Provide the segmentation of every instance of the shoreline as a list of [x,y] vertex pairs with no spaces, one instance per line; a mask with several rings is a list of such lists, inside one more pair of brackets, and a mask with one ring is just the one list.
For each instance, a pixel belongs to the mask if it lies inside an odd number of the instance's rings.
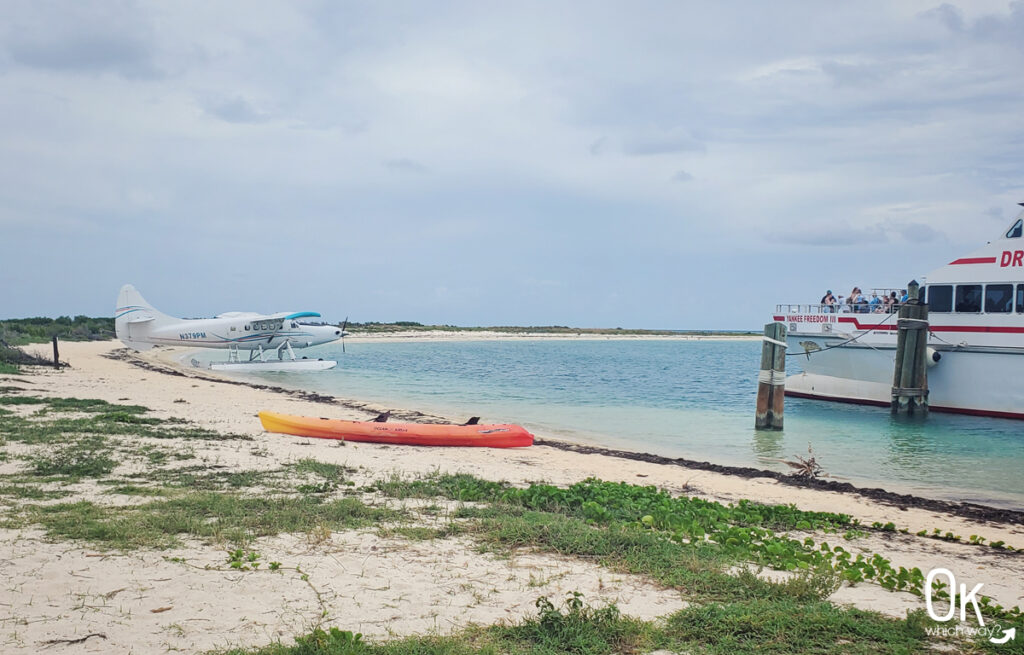
[[[797,477],[769,469],[716,463],[681,457],[671,457],[648,452],[622,449],[612,447],[545,437],[536,437],[535,444],[565,451],[682,468],[693,471],[704,471],[746,479],[770,479],[779,484],[800,488],[855,495],[905,511],[909,507],[981,521],[1024,526],[1024,510],[1013,509],[966,501],[955,501],[900,492],[878,487],[858,486],[852,483],[818,478],[813,479]],[[372,417],[383,411],[389,411],[395,419],[425,423],[450,423],[452,418],[404,408],[388,408],[368,402],[327,395],[295,388],[246,381],[203,369],[192,368],[180,361],[191,352],[187,349],[164,348],[152,351],[150,356],[134,356],[127,348],[114,351],[111,356],[148,370],[173,375],[184,375],[183,371],[199,372],[222,383],[250,387],[322,404],[336,405],[349,409],[366,412]],[[149,359],[155,359],[172,368],[167,370],[148,363]]]
[[493,330],[454,331],[432,330],[422,331],[410,330],[378,333],[350,333],[344,338],[350,341],[385,342],[393,341],[410,342],[451,341],[536,341],[549,340],[596,341],[613,340],[622,341],[639,340],[662,341],[761,341],[762,336],[741,334],[734,335],[718,334],[707,335],[691,334],[645,334],[583,333],[504,332]]
[[[708,461],[691,452],[668,454],[638,450],[619,440],[581,433],[579,438],[565,434],[553,437],[542,436],[543,443],[559,449],[676,466],[696,471],[708,471],[748,478],[770,478],[789,486],[849,493],[890,504],[898,508],[912,506],[982,520],[993,520],[1019,524],[1024,524],[1024,502],[1018,496],[977,494],[967,501],[951,490],[947,495],[929,495],[927,490],[878,479],[848,479],[843,477],[807,479],[793,477],[784,469],[762,468],[760,464],[737,461]],[[150,351],[137,361],[159,360],[174,369],[200,373],[226,382],[270,390],[316,401],[367,412],[371,418],[384,411],[391,411],[395,418],[414,422],[451,423],[463,420],[447,414],[444,409],[421,405],[416,408],[391,404],[379,398],[372,400],[326,395],[276,383],[248,381],[244,375],[234,376],[188,365],[188,358],[200,350],[181,347],[162,347]],[[478,339],[464,336],[460,333],[437,333],[432,337],[422,339],[399,337],[373,337],[363,342],[392,343],[429,342],[459,342],[517,340],[517,336]],[[744,336],[735,340],[748,341],[761,339]],[[545,340],[549,337],[522,337],[528,340]],[[662,338],[642,336],[639,340],[658,340]],[[553,340],[565,340],[562,336],[554,335]],[[581,340],[594,340],[584,336]]]

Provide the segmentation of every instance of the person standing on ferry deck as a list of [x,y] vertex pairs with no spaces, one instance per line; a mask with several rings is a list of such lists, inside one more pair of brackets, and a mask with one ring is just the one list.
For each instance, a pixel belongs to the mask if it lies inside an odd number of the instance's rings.
[[865,299],[859,287],[854,287],[848,300],[851,307],[851,311],[859,313],[863,313],[867,311],[867,307]]
[[836,300],[833,295],[831,290],[828,290],[819,303],[822,305],[822,309],[824,313],[830,313],[834,311],[834,305],[836,304]]

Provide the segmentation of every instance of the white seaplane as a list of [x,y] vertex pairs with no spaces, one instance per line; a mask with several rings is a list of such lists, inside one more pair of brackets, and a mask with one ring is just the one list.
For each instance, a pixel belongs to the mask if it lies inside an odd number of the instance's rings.
[[[340,326],[303,323],[299,319],[320,317],[320,313],[308,312],[265,314],[241,312],[228,312],[209,319],[182,319],[163,314],[150,305],[131,284],[121,287],[115,312],[115,328],[117,337],[128,347],[141,351],[160,345],[228,349],[228,362],[210,363],[210,368],[215,370],[248,371],[323,370],[335,367],[338,362],[320,359],[296,358],[293,348],[303,348],[334,342],[346,336],[345,324]],[[242,361],[239,357],[239,351],[249,351],[248,361]],[[268,360],[267,355],[276,352],[277,360]]]

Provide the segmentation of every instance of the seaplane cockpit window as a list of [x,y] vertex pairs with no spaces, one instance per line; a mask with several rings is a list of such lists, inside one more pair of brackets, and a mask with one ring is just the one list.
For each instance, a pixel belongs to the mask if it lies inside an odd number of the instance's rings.
[[955,293],[955,311],[959,313],[980,313],[982,309],[982,285],[975,285],[957,285]]
[[298,327],[298,325],[296,322],[292,321],[290,324],[290,328],[295,329],[299,328]]
[[1015,223],[1006,234],[1006,238],[1020,238],[1024,232],[1024,219],[1018,219]]
[[952,312],[952,285],[929,285],[927,288],[927,303],[931,312]]
[[1013,284],[988,284],[985,288],[985,313],[1008,313],[1012,311],[1013,307]]

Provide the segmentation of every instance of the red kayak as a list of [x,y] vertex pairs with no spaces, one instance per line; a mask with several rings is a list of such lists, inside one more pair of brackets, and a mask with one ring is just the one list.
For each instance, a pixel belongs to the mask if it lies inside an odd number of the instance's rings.
[[262,411],[259,416],[265,431],[308,437],[391,444],[433,446],[469,446],[503,448],[532,446],[534,436],[521,426],[512,424],[478,424],[473,421],[463,425],[440,424],[394,423],[383,421],[352,421],[324,418],[298,416]]

